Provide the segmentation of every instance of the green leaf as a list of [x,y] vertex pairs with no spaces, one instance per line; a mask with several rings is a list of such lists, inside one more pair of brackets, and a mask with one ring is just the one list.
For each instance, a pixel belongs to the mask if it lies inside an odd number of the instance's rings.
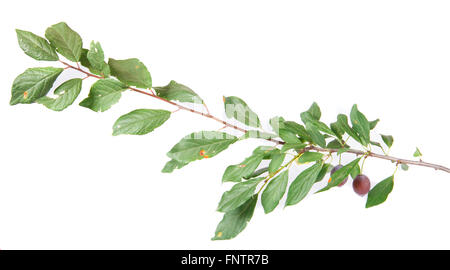
[[281,147],[281,152],[285,153],[286,152],[289,150],[293,149],[297,151],[297,150],[301,150],[305,148],[307,145],[308,144],[298,143],[287,143],[283,144],[282,149]]
[[243,204],[239,207],[231,211],[226,213],[221,221],[216,228],[215,235],[211,240],[225,240],[233,238],[243,231],[252,217],[254,212],[258,197],[257,195],[254,195]]
[[228,166],[225,171],[223,175],[222,180],[224,182],[240,182],[242,178],[246,178],[253,174],[263,159],[264,154],[258,153],[257,154],[253,154],[245,159],[244,161],[239,164],[233,165]]
[[131,112],[121,116],[115,123],[113,127],[113,136],[124,134],[137,135],[142,135],[147,134],[152,131],[156,128],[160,126],[170,118],[171,112],[164,110],[138,109]]
[[339,114],[337,118],[337,122],[336,122],[341,129],[343,130],[356,141],[361,143],[361,140],[358,135],[349,125],[347,116],[343,114]]
[[381,119],[377,119],[373,121],[371,121],[369,122],[370,130],[373,130],[376,126],[380,120]]
[[272,174],[276,172],[281,166],[285,158],[286,154],[280,152],[275,154],[274,155],[273,153],[272,158],[269,164],[269,173]]
[[390,176],[376,185],[369,191],[366,204],[366,208],[372,207],[380,204],[384,202],[393,189],[394,183],[394,176]]
[[312,124],[309,122],[307,122],[306,125],[306,129],[310,136],[312,140],[312,142],[324,148],[326,147],[326,142],[324,136],[318,131],[317,127]]
[[263,192],[261,196],[261,200],[265,213],[267,214],[273,211],[277,206],[279,202],[284,195],[288,184],[288,170],[285,170],[272,179],[267,186]]
[[259,118],[256,113],[252,111],[246,103],[241,99],[237,97],[233,96],[223,98],[225,109],[226,116],[229,118],[233,118],[244,124],[248,126],[255,127],[259,127],[261,126]]
[[240,139],[256,138],[263,139],[269,139],[278,137],[278,135],[270,133],[258,131],[259,130],[248,130],[248,131],[244,133],[244,134]]
[[284,124],[283,128],[292,132],[300,136],[300,138],[307,141],[311,141],[311,137],[310,136],[303,125],[297,123],[292,121],[286,121],[282,124]]
[[54,82],[63,70],[62,68],[44,67],[39,68],[29,68],[23,73],[16,77],[13,83],[12,90],[12,96],[10,101],[10,105],[15,105],[19,103],[29,104],[46,95],[52,87]]
[[370,125],[367,119],[358,109],[356,103],[352,108],[350,115],[351,120],[353,128],[358,134],[362,144],[365,146],[369,145],[370,139]]
[[358,164],[361,158],[358,158],[339,169],[335,172],[333,174],[331,177],[331,181],[327,184],[328,185],[315,193],[318,193],[329,190],[331,188],[339,185],[355,168],[356,166],[360,166]]
[[130,86],[149,89],[152,87],[152,79],[150,74],[146,66],[136,58],[132,58],[123,60],[117,60],[110,58],[108,62],[112,75],[116,77],[122,82]]
[[321,112],[320,108],[316,102],[314,102],[307,111],[312,117],[314,119],[318,121],[321,117]]
[[253,172],[250,176],[246,177],[243,178],[246,179],[248,179],[246,180],[257,177],[263,174],[264,173],[268,172],[268,167],[264,167],[262,168],[261,168]]
[[69,60],[77,63],[80,59],[82,48],[82,40],[78,33],[73,30],[63,21],[48,28],[45,33],[45,37],[49,40],[52,46],[56,48],[57,52],[59,53]]
[[87,98],[82,101],[79,105],[90,109],[97,112],[102,112],[108,110],[113,105],[117,103],[121,97],[121,93],[127,89],[126,85],[114,79],[107,78],[109,79],[102,79],[95,82],[91,87],[90,92]]
[[29,56],[37,60],[48,61],[56,61],[59,59],[54,48],[49,44],[47,40],[30,32],[17,29],[16,28],[16,32],[20,48]]
[[331,141],[327,144],[327,148],[332,149],[339,149],[345,147],[337,140],[339,139],[335,139]]
[[269,121],[270,126],[271,126],[273,131],[278,134],[280,128],[284,128],[284,124],[285,120],[283,117],[277,116],[272,118]]
[[254,149],[253,154],[254,155],[258,154],[262,154],[263,155],[263,159],[271,159],[273,154],[278,153],[280,150],[277,148],[273,146],[267,146],[263,145],[265,146],[259,146]]
[[301,172],[291,184],[289,188],[286,202],[286,206],[294,205],[300,202],[304,198],[305,198],[315,182],[322,168],[322,162],[319,162],[314,165],[308,168]]
[[222,212],[228,212],[233,210],[240,206],[253,196],[255,192],[257,186],[264,178],[260,177],[260,178],[253,179],[235,184],[229,191],[224,192],[218,206],[217,211]]
[[418,148],[416,146],[416,149],[413,155],[415,157],[421,157],[422,155],[422,154]]
[[95,43],[96,42],[92,41],[90,46],[90,50],[87,52],[86,57],[90,64],[90,68],[89,66],[90,71],[101,76],[106,77],[110,76],[110,70],[109,65],[105,62],[104,57],[104,53],[102,48],[99,42]]
[[323,154],[316,152],[305,152],[297,159],[297,163],[302,164],[303,164],[315,161],[321,160],[323,156]]
[[214,131],[202,131],[192,133],[186,136],[170,150],[167,154],[170,158],[175,159],[179,161],[190,162],[201,159],[206,158],[212,157],[216,155],[238,140],[237,137],[231,135],[226,133]]
[[388,135],[384,135],[380,134],[384,143],[385,143],[390,149],[392,145],[394,140],[393,137],[394,136]]
[[348,147],[343,148],[339,149],[336,153],[338,154],[336,155],[341,155],[341,154],[349,151],[351,149]]
[[292,132],[286,129],[282,128],[280,128],[279,131],[279,135],[282,140],[287,143],[292,143],[294,144],[299,143],[301,142],[297,136]]
[[331,164],[327,163],[323,165],[322,168],[319,173],[315,181],[315,183],[320,182],[331,169]]
[[401,169],[405,171],[407,171],[409,168],[410,167],[406,164],[401,164]]
[[421,157],[422,155],[422,154],[418,148],[416,146],[416,149],[413,155],[415,157]]
[[343,136],[345,132],[337,122],[335,122],[330,124],[330,127],[333,132],[339,140],[342,140],[342,134]]
[[360,168],[359,164],[356,164],[350,172],[350,176],[353,178],[351,179],[355,179],[357,175],[358,175],[362,172],[360,172]]
[[81,90],[82,86],[82,79],[75,78],[65,82],[59,86],[55,89],[54,94],[58,96],[57,98],[50,98],[46,96],[40,98],[36,100],[37,103],[42,104],[48,108],[55,111],[61,111],[71,105],[75,101],[79,94]]
[[162,173],[172,173],[175,169],[179,169],[183,167],[189,163],[187,163],[181,162],[173,159],[167,162],[162,170]]
[[155,90],[158,96],[167,100],[174,100],[182,102],[203,104],[203,101],[193,90],[186,86],[182,84],[177,83],[176,81],[172,80],[169,84],[163,87],[154,87]]
[[82,48],[81,53],[80,60],[80,64],[85,67],[89,69],[92,73],[92,68],[91,64],[88,59],[87,56],[87,55],[89,51],[88,49]]
[[383,149],[382,145],[380,143],[373,141],[368,142],[372,145],[376,146],[382,149]]

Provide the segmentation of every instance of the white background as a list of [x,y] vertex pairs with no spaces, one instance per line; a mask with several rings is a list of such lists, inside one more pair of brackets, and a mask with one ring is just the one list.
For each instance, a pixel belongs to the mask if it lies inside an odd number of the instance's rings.
[[[168,159],[165,154],[181,137],[194,131],[220,129],[220,124],[186,112],[176,112],[164,126],[145,136],[111,136],[113,123],[121,115],[137,108],[175,109],[157,101],[135,93],[125,93],[119,103],[105,113],[96,113],[77,105],[87,94],[92,80],[85,81],[84,90],[75,104],[62,112],[53,112],[38,104],[9,106],[11,84],[15,77],[29,67],[59,65],[51,62],[38,63],[24,54],[18,46],[14,29],[19,28],[43,35],[46,27],[64,20],[83,37],[85,48],[93,40],[100,41],[107,56],[119,59],[137,57],[149,67],[155,86],[165,85],[172,79],[191,87],[206,101],[213,114],[223,117],[222,95],[235,95],[244,99],[263,121],[277,115],[299,122],[299,115],[315,100],[321,105],[324,122],[335,121],[337,113],[349,113],[352,104],[357,103],[370,120],[381,118],[376,132],[394,135],[395,140],[391,155],[411,158],[416,146],[420,147],[426,161],[450,165],[448,139],[449,134],[450,44],[450,3],[446,1],[109,1],[75,1],[10,1],[2,6],[1,11],[0,171],[0,249],[381,249],[450,248],[449,218],[450,200],[450,175],[427,168],[411,167],[409,172],[397,172],[394,190],[384,205],[365,210],[365,199],[354,194],[350,182],[345,187],[310,196],[297,205],[265,215],[259,204],[252,220],[244,232],[232,241],[209,241],[222,215],[215,210],[221,194],[231,186],[221,184],[221,176],[227,165],[240,162],[261,142],[254,140],[237,143],[216,157],[193,163],[171,174],[161,174],[160,170]],[[389,162],[369,159],[364,170],[374,184],[393,173],[394,165]],[[64,78],[81,75],[66,72]]]

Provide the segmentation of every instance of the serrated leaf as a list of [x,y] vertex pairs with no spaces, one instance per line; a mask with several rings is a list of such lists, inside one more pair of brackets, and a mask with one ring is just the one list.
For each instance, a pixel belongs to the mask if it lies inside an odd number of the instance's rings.
[[16,32],[20,48],[29,56],[37,60],[46,61],[56,61],[59,59],[54,47],[49,44],[48,41],[41,37],[30,32],[17,29],[16,28]]
[[181,162],[173,159],[169,161],[168,161],[165,165],[162,170],[162,173],[172,173],[175,169],[179,169],[183,167],[189,163],[187,163]]
[[240,206],[244,203],[250,198],[254,195],[256,187],[264,178],[260,177],[260,178],[253,179],[235,184],[229,191],[224,192],[218,206],[217,211],[222,212],[228,212],[233,210]]
[[312,140],[312,142],[324,148],[326,147],[326,142],[324,137],[319,131],[316,126],[315,126],[309,122],[307,122],[306,125],[306,129]]
[[264,190],[261,196],[261,200],[265,213],[267,214],[273,211],[277,206],[279,202],[284,195],[285,194],[288,182],[288,170],[285,170],[272,179]]
[[297,159],[297,163],[302,164],[303,164],[315,161],[321,160],[323,156],[323,154],[316,152],[305,152]]
[[64,22],[60,22],[60,23],[53,25],[47,29],[45,33],[45,37],[49,40],[52,46],[56,48],[57,52],[59,53],[69,60],[76,62],[78,62],[80,59],[82,48],[82,40],[79,34],[73,30]]
[[377,184],[369,191],[366,204],[366,208],[372,207],[380,204],[384,202],[393,189],[394,183],[394,177],[390,176]]
[[394,139],[393,140],[393,136],[389,135],[386,135],[380,134],[384,143],[390,148],[392,147]]
[[280,168],[285,158],[286,154],[279,152],[280,153],[273,154],[271,158],[271,160],[269,164],[269,173],[273,174],[274,173]]
[[63,70],[62,68],[44,67],[39,68],[29,68],[23,73],[16,77],[13,83],[11,92],[12,96],[11,95],[10,105],[15,105],[19,103],[27,104],[32,103],[38,99],[46,95],[52,87],[54,82]]
[[155,90],[158,96],[167,100],[174,100],[182,102],[203,104],[203,101],[193,90],[186,86],[182,84],[177,83],[176,81],[172,80],[169,84],[163,87],[154,87]]
[[243,204],[239,207],[231,211],[226,213],[221,221],[216,228],[215,235],[211,240],[225,240],[233,238],[243,231],[252,217],[254,212],[258,197],[257,195],[254,195]]
[[422,154],[418,148],[416,146],[416,149],[413,155],[415,157],[421,157],[422,155]]
[[333,174],[331,177],[331,181],[327,184],[328,185],[315,193],[318,193],[329,190],[331,188],[337,186],[343,182],[345,178],[347,178],[350,173],[354,170],[355,166],[359,166],[358,163],[359,162],[361,158],[358,158],[339,169],[335,172]]
[[300,202],[304,198],[305,198],[315,182],[322,168],[322,162],[319,162],[314,165],[308,168],[301,172],[291,184],[289,188],[286,202],[286,206],[294,205]]
[[225,171],[222,177],[222,182],[240,182],[242,178],[246,178],[253,174],[263,159],[263,154],[259,153],[257,154],[253,154],[247,158],[239,164],[233,165],[228,166]]
[[170,158],[175,159],[179,161],[190,162],[206,158],[212,157],[216,155],[227,148],[231,144],[237,141],[238,138],[229,134],[221,132],[213,131],[203,131],[192,133],[186,136],[170,150],[167,154]]
[[90,109],[97,112],[103,112],[109,109],[113,105],[117,103],[121,97],[121,93],[127,89],[126,85],[114,79],[109,78],[107,79],[102,79],[95,82],[91,87],[88,97],[82,101],[79,105]]
[[401,164],[401,169],[405,171],[407,171],[409,168],[410,167],[406,164]]
[[229,118],[233,118],[244,124],[248,126],[255,127],[261,127],[259,118],[256,113],[252,111],[246,103],[241,99],[235,96],[223,97],[224,103],[226,116]]
[[147,134],[152,131],[156,128],[160,126],[170,118],[171,112],[164,110],[142,109],[138,109],[131,112],[121,116],[115,123],[113,127],[113,136],[124,134],[137,135],[142,135]]
[[367,119],[358,109],[356,103],[352,108],[350,115],[351,120],[352,124],[353,130],[355,130],[359,136],[363,145],[366,146],[369,144],[370,140],[370,125]]
[[55,89],[54,94],[58,96],[57,98],[52,98],[45,96],[40,98],[36,100],[37,103],[42,104],[48,108],[55,111],[61,111],[71,105],[75,101],[79,94],[81,90],[82,86],[82,79],[75,78],[65,82],[59,86]]
[[89,66],[90,71],[103,77],[109,77],[110,75],[110,70],[109,65],[105,62],[104,57],[104,53],[102,48],[99,42],[96,42],[92,41],[90,46],[90,50],[86,53],[86,57],[88,60],[90,65]]
[[146,66],[142,62],[135,58],[133,58],[122,60],[117,60],[110,58],[108,62],[111,71],[111,75],[115,76],[119,80],[128,86],[132,86],[149,89],[152,87],[152,79],[150,74]]

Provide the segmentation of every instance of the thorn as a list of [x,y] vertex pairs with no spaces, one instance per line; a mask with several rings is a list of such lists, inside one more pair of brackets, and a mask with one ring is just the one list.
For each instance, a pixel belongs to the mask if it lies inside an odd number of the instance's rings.
[[174,111],[171,112],[174,113],[180,111],[180,108],[179,108]]
[[225,125],[224,126],[218,129],[218,131],[222,130],[228,127]]

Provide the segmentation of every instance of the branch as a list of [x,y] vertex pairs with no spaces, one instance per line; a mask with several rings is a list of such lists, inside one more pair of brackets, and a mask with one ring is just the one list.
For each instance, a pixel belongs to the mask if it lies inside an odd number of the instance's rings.
[[[232,124],[212,115],[209,111],[205,104],[204,105],[207,112],[206,113],[189,108],[166,99],[162,98],[151,92],[147,92],[133,87],[128,87],[129,90],[149,96],[157,99],[177,107],[179,110],[183,110],[209,118],[218,122],[222,124],[226,127],[229,127],[242,132],[246,134],[249,130],[242,128]],[[352,153],[358,155],[364,155],[368,157],[372,157],[391,161],[397,164],[404,164],[420,166],[432,168],[436,170],[440,170],[445,172],[450,173],[450,168],[441,165],[419,161],[410,160],[398,158],[386,155],[382,155],[371,152],[364,152],[359,150],[353,149],[349,149],[346,153]],[[79,65],[75,66],[62,61],[58,61],[63,64],[67,67],[78,71],[84,74],[88,77],[92,77],[98,79],[104,79],[104,77],[99,76],[86,71],[82,69]],[[308,146],[301,151],[301,153],[311,150],[319,152],[326,152],[331,153],[338,152],[338,149],[334,149],[322,148],[314,146]],[[270,138],[265,140],[273,142],[277,144],[284,144],[285,142]]]

